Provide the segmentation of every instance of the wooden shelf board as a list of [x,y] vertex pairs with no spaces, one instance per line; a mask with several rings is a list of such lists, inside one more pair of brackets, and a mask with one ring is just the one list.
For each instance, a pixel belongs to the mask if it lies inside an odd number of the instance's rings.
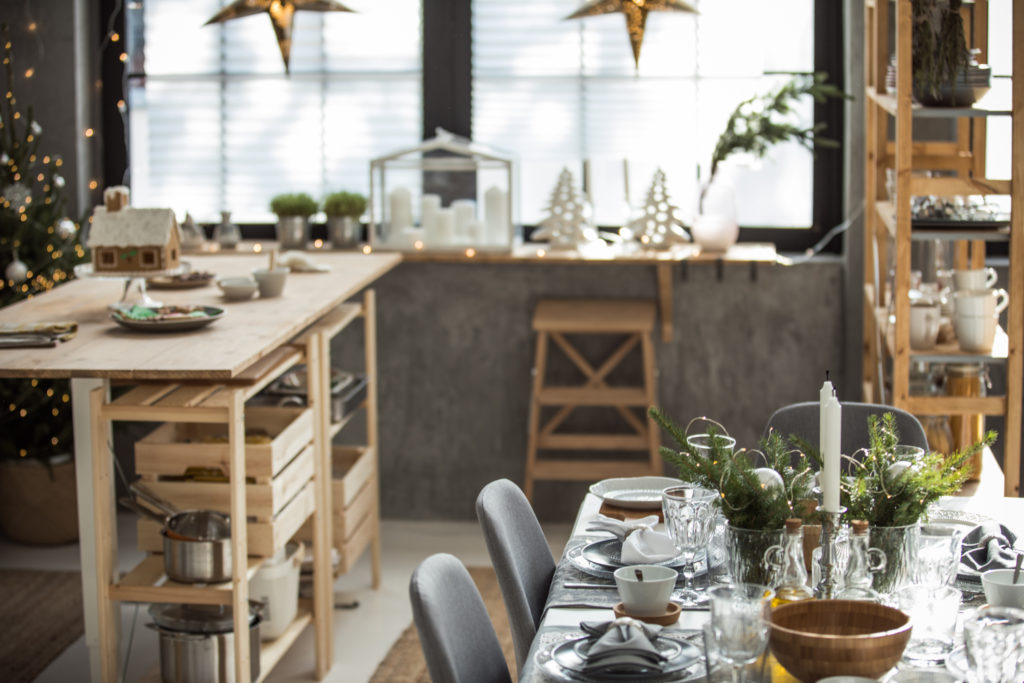
[[358,413],[360,409],[363,409],[366,405],[365,401],[342,417],[340,421],[331,423],[328,430],[329,437],[333,439]]
[[245,400],[249,399],[272,382],[289,368],[303,361],[304,357],[303,351],[286,345],[276,349],[272,352],[249,367],[235,379],[230,382],[245,385]]
[[[933,118],[946,119],[967,117],[971,118],[1012,115],[1012,101],[1011,84],[1007,78],[992,78],[990,90],[970,107],[948,107],[926,106],[914,102],[911,107],[914,118]],[[896,96],[879,92],[874,88],[867,88],[867,97],[890,115],[895,116],[898,109]]]
[[898,403],[900,407],[916,415],[945,415],[980,414],[998,416],[1005,415],[1007,404],[1006,396],[967,397],[963,396],[912,396]]
[[[270,641],[262,641],[260,648],[260,676],[252,683],[259,683],[264,681],[305,628],[312,622],[312,612],[300,601],[296,617],[293,621],[279,637]],[[139,683],[161,683],[159,664],[140,679]]]
[[[997,326],[995,338],[992,350],[989,354],[961,351],[956,342],[940,344],[930,350],[910,350],[910,358],[914,361],[942,363],[1005,362],[1008,357],[1009,338],[1002,326]],[[884,332],[886,351],[890,357],[895,356],[894,324],[885,308],[878,307],[874,309],[877,327]]]
[[347,303],[339,306],[305,330],[292,341],[291,345],[305,345],[309,337],[314,334],[324,334],[329,338],[333,337],[358,317],[362,315],[362,305]]
[[[112,599],[124,602],[152,602],[202,604],[221,604],[230,605],[232,601],[232,582],[199,585],[195,584],[180,583],[169,580],[164,572],[163,555],[151,554],[118,582],[111,586],[110,595]],[[249,556],[246,577],[251,579],[262,565],[265,558]]]

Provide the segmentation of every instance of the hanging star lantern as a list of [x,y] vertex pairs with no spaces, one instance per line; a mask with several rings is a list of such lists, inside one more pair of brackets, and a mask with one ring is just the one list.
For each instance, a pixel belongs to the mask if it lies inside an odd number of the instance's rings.
[[289,72],[289,63],[294,13],[299,10],[322,12],[350,12],[354,11],[334,0],[237,0],[215,14],[205,25],[223,22],[265,12],[270,16],[284,63],[286,73]]
[[643,40],[647,15],[653,11],[667,11],[697,13],[696,7],[682,0],[592,0],[566,18],[575,19],[586,17],[620,12],[624,14],[635,63],[638,69],[640,53]]

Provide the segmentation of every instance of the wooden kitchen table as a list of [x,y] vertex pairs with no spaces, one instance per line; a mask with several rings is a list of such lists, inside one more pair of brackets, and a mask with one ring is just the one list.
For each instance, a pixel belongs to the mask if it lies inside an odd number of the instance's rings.
[[[71,382],[86,642],[90,653],[91,680],[98,683],[118,680],[119,608],[108,598],[111,585],[118,580],[112,456],[107,447],[109,433],[94,433],[93,424],[110,426],[98,416],[109,397],[110,381],[122,380],[129,384],[152,381],[225,385],[231,398],[227,407],[232,471],[244,473],[244,451],[242,391],[230,391],[231,386],[240,387],[289,342],[401,262],[401,255],[317,251],[308,253],[313,261],[331,268],[327,273],[290,273],[282,297],[234,302],[225,301],[216,285],[194,289],[150,289],[150,296],[165,303],[208,305],[225,309],[224,317],[195,331],[166,333],[137,332],[116,325],[106,307],[120,299],[126,284],[124,279],[85,278],[69,282],[48,293],[0,309],[0,324],[74,320],[79,324],[76,337],[53,348],[0,349],[0,377],[69,378]],[[246,274],[267,264],[266,254],[239,253],[185,257],[193,269],[213,272],[219,277]],[[320,511],[329,510],[330,444],[317,455],[315,498]],[[330,666],[330,611],[316,615],[318,634],[317,675],[322,676]],[[231,476],[232,527],[246,529],[244,478]],[[247,605],[247,562],[235,563],[230,604]],[[238,671],[248,659],[247,638],[234,639]],[[231,535],[235,557],[247,557],[245,533]],[[236,631],[247,623],[247,615],[235,609]],[[321,533],[329,532],[330,514],[322,514]],[[329,568],[329,543],[318,548]],[[319,581],[319,594],[330,589],[330,581]]]

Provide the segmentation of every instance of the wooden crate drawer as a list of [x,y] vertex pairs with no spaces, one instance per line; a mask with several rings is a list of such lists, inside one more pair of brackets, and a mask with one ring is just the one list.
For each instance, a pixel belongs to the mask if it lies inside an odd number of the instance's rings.
[[343,573],[350,571],[375,535],[379,533],[379,520],[373,515],[367,515],[361,522],[350,537],[340,544],[336,544],[340,557],[338,572]]
[[[334,498],[332,522],[333,545],[340,550],[346,541],[350,540],[358,528],[367,516],[375,514],[378,498],[377,477],[373,476],[354,497],[349,506],[342,506],[336,503],[338,499]],[[312,544],[313,538],[312,518],[299,530],[298,539]]]
[[[181,423],[171,422],[162,425],[135,444],[135,465],[137,473],[144,476],[171,475],[181,477],[189,467],[228,469],[230,458],[226,424]],[[272,438],[269,444],[247,443],[245,449],[247,475],[259,479],[269,479],[275,476],[313,439],[313,414],[310,408],[296,407],[254,406],[245,408],[245,431],[262,430]],[[223,442],[208,442],[212,439],[223,439]]]
[[[248,521],[247,530],[248,555],[270,557],[283,548],[312,514],[315,508],[315,502],[312,482],[308,481],[293,499],[289,501],[271,521]],[[137,544],[140,549],[148,552],[163,553],[163,543],[160,524],[147,518],[140,518],[137,524]]]
[[377,472],[376,454],[368,447],[334,446],[332,452],[332,494],[334,507],[348,507],[357,495]]

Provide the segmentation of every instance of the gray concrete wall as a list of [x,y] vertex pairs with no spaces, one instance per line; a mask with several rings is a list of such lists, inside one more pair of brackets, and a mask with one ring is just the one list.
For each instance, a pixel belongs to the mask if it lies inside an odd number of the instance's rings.
[[[504,476],[522,484],[525,462],[527,422],[535,339],[529,326],[533,309],[542,298],[657,298],[653,267],[626,265],[546,265],[406,263],[377,282],[378,301],[382,510],[385,517],[473,518],[474,497],[485,483]],[[758,266],[754,281],[747,266],[726,266],[721,282],[711,265],[689,265],[685,281],[678,267],[674,287],[675,340],[666,344],[656,337],[660,406],[679,423],[704,414],[724,424],[743,446],[755,446],[768,417],[778,406],[815,398],[827,368],[841,389],[846,381],[843,365],[843,267],[839,260],[825,259],[794,267]],[[587,485],[571,483],[540,483],[534,501],[541,519],[570,519]],[[332,357],[344,367],[359,366],[361,335],[355,330],[336,339]],[[620,418],[601,414],[580,422],[612,431]],[[613,339],[598,339],[584,348],[598,354],[610,352]],[[580,379],[556,366],[551,372],[566,382]],[[635,366],[617,381],[639,380],[639,366]]]

